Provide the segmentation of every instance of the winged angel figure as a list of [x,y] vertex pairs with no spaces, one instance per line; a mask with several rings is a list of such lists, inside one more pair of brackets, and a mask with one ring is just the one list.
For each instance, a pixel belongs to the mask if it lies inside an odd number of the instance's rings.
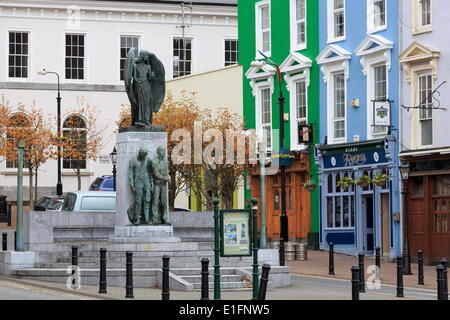
[[139,56],[135,58],[135,49],[130,49],[127,55],[124,74],[125,88],[131,104],[132,126],[148,126],[152,125],[153,113],[158,112],[165,97],[165,71],[162,62],[151,52],[144,50],[139,51]]

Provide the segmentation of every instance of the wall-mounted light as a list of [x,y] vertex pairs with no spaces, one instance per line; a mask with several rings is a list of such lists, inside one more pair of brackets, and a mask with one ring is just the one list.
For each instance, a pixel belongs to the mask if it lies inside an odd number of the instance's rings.
[[360,99],[353,99],[351,102],[352,107],[355,108],[359,108],[360,106]]

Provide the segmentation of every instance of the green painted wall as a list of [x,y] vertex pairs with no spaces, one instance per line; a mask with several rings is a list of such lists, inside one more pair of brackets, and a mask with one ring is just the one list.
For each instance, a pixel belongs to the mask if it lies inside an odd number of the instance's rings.
[[[317,0],[307,0],[307,49],[298,52],[314,61],[310,75],[310,86],[308,90],[308,115],[309,121],[313,126],[314,143],[311,147],[310,161],[312,177],[318,186],[317,167],[314,160],[313,145],[319,142],[319,68],[315,60],[319,53],[319,5]],[[271,26],[272,60],[280,66],[290,53],[290,0],[271,0]],[[239,64],[243,65],[244,74],[250,68],[251,62],[255,60],[256,50],[255,19],[255,4],[262,0],[238,0],[238,23],[239,45]],[[244,115],[247,129],[255,129],[255,101],[249,81],[244,75],[243,80],[243,97]],[[318,187],[311,195],[312,232],[319,232],[319,196]],[[277,79],[275,79],[275,89],[272,99],[273,129],[280,129]],[[283,84],[283,94],[285,98],[284,112],[288,113],[290,108],[289,93],[284,82]],[[288,120],[285,124],[285,145],[287,149],[290,144],[290,124]],[[274,136],[274,152],[280,151],[278,139]],[[250,191],[246,189],[245,199],[251,198]]]

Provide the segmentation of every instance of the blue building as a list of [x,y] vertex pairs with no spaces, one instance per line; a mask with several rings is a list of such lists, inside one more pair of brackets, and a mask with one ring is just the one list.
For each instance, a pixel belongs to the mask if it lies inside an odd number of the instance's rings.
[[330,242],[335,243],[335,250],[342,253],[374,255],[376,247],[380,246],[383,256],[393,258],[401,254],[400,183],[398,165],[399,139],[399,90],[398,5],[398,1],[376,0],[319,0],[320,35],[319,40],[321,52],[317,59],[323,77],[320,88],[320,144],[316,145],[315,158],[319,168],[320,190],[320,247],[326,251]]

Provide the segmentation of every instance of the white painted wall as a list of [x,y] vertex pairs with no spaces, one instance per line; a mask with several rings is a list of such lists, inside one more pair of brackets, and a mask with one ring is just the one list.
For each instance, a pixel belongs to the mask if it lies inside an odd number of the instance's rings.
[[[75,107],[77,97],[84,97],[88,103],[98,108],[101,114],[99,121],[100,126],[107,125],[104,135],[105,145],[99,154],[108,155],[113,149],[115,142],[116,124],[122,104],[129,103],[119,78],[120,34],[141,35],[141,48],[154,52],[166,66],[166,80],[172,79],[172,40],[174,36],[181,36],[181,29],[176,27],[181,24],[181,6],[177,4],[160,4],[79,0],[75,1],[51,0],[7,0],[0,3],[0,95],[5,95],[13,106],[22,103],[29,105],[34,101],[52,120],[56,115],[56,76],[50,74],[44,77],[36,74],[43,68],[61,73],[61,84],[103,85],[104,90],[95,91],[73,87],[69,90],[62,90],[62,114]],[[186,36],[193,37],[193,73],[205,72],[224,67],[224,39],[229,38],[237,39],[237,8],[228,6],[214,6],[194,5],[192,16],[192,26],[186,29]],[[26,30],[31,33],[29,78],[18,82],[7,77],[8,30]],[[64,45],[66,32],[86,32],[86,57],[87,61],[86,80],[74,82],[64,79]],[[111,173],[112,168],[111,164],[102,164],[97,161],[88,161],[88,167],[82,180],[82,189],[86,190],[95,177]],[[39,170],[39,186],[48,187],[55,187],[57,166],[56,161],[50,161]],[[17,182],[15,170],[7,170],[4,160],[0,165],[0,186],[15,186]],[[67,25],[67,5],[77,5],[80,9],[81,18],[79,30]],[[63,170],[64,192],[76,189],[77,182],[73,170]],[[27,176],[23,185],[28,186]],[[242,110],[239,104],[235,110]],[[235,80],[238,87],[242,83]],[[202,91],[199,87],[195,91]],[[45,89],[39,89],[43,85]]]

